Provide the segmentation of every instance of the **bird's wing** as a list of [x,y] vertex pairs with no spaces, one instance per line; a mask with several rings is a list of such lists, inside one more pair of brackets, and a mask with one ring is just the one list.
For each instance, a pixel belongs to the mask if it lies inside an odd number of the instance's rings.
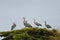
[[32,27],[28,22],[27,25],[28,27]]
[[14,28],[14,26],[12,26],[11,29],[12,31]]
[[47,28],[53,28],[49,25],[46,25]]
[[12,31],[16,26],[16,24],[13,24],[11,28]]
[[40,23],[36,22],[34,23],[38,26],[42,26]]

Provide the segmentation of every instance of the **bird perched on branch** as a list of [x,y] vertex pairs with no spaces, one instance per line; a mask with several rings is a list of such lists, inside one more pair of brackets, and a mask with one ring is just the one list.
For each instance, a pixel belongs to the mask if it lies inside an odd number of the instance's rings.
[[16,26],[15,22],[14,21],[12,27],[11,25],[11,30],[13,30]]
[[34,24],[37,26],[43,26],[39,23],[38,23],[34,18]]
[[46,20],[45,22],[45,26],[48,28],[53,28],[51,26],[46,23]]
[[28,22],[27,24],[27,19],[26,21],[24,16],[23,19],[23,23],[25,27],[32,27]]

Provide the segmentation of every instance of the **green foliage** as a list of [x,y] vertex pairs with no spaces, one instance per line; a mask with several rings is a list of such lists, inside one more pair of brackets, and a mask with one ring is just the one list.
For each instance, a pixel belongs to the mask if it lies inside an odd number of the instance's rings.
[[53,30],[49,30],[45,28],[24,28],[19,30],[15,30],[4,32],[0,32],[0,36],[2,37],[6,37],[1,40],[58,40],[60,37],[60,33],[58,33],[58,31],[54,29]]

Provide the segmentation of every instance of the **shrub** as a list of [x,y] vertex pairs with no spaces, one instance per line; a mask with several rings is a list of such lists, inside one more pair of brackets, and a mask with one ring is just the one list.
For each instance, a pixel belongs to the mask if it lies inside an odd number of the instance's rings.
[[19,30],[15,30],[4,32],[0,32],[0,36],[5,38],[1,39],[3,40],[57,40],[58,36],[59,38],[58,31],[54,29],[53,30],[49,30],[45,28],[24,28]]

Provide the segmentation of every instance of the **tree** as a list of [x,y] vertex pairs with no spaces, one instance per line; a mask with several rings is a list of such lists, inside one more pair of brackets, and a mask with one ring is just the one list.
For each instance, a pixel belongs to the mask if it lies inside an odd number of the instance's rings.
[[49,30],[45,28],[41,29],[43,28],[22,28],[24,29],[16,30],[8,31],[4,32],[0,32],[0,37],[5,37],[1,40],[53,40],[57,39],[57,35],[58,35],[57,31],[55,29],[51,30]]

